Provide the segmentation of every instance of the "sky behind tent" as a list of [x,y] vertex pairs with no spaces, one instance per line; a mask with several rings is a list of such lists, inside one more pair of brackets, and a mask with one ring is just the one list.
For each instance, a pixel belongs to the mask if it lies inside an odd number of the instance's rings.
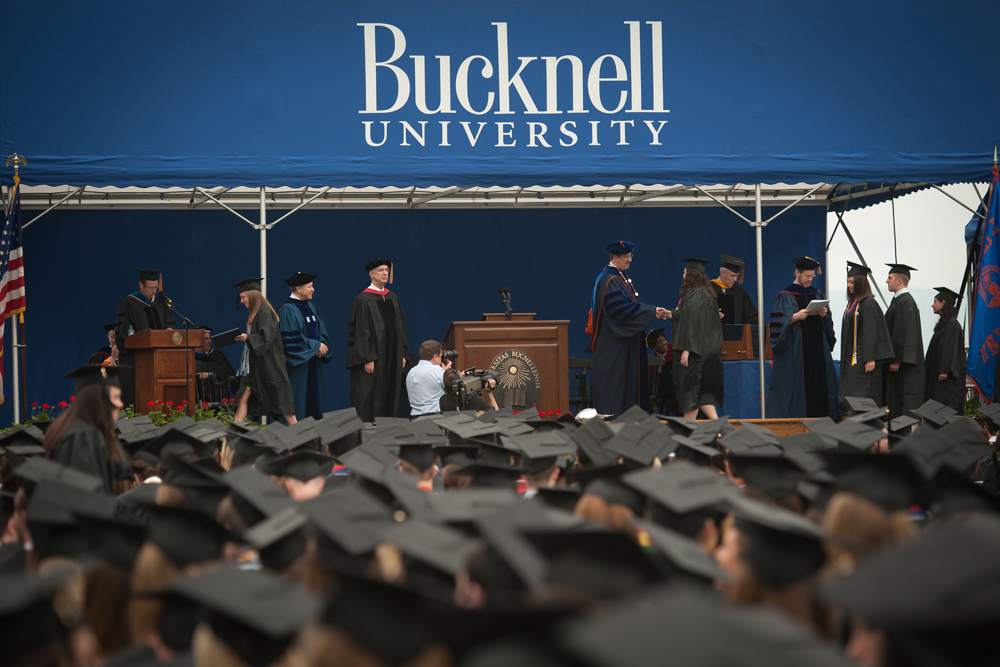
[[[844,218],[888,303],[892,298],[885,285],[888,269],[884,264],[896,261],[918,268],[911,278],[910,289],[920,310],[924,348],[929,343],[937,318],[931,308],[936,286],[946,286],[958,292],[966,262],[965,227],[973,214],[937,190],[930,189],[899,197],[895,201],[897,259],[894,255],[893,240],[893,210],[890,201],[848,212]],[[828,251],[828,267],[824,266],[838,340],[833,357],[840,359],[840,323],[846,308],[846,261],[859,261],[846,235],[841,228],[837,233]],[[944,186],[947,192],[972,208],[978,207],[979,198],[972,183]],[[967,300],[963,300],[960,318],[968,340]],[[837,223],[837,216],[831,211],[828,215],[827,240]],[[976,185],[982,195],[986,195],[988,184],[982,183]],[[886,306],[875,296],[884,312]]]

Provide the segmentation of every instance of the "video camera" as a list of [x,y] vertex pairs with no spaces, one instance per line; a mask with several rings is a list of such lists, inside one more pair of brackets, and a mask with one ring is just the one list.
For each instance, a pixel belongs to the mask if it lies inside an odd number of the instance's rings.
[[442,350],[441,354],[441,358],[442,362],[449,360],[453,360],[457,359],[458,355],[457,350]]
[[474,395],[478,394],[487,384],[489,380],[493,380],[495,384],[499,380],[498,375],[495,371],[489,370],[478,370],[474,367],[462,371],[461,378],[452,383],[451,392],[457,396],[460,406],[462,410],[466,409],[469,399]]

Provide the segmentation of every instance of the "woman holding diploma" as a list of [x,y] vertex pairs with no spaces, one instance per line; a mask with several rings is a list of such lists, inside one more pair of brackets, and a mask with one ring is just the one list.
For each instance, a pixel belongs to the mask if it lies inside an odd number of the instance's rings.
[[249,312],[248,325],[248,334],[240,334],[235,340],[247,343],[237,374],[241,379],[234,420],[238,423],[243,421],[248,414],[259,415],[279,414],[284,416],[288,424],[296,424],[294,401],[287,373],[279,328],[279,317],[261,291],[258,277],[237,282],[233,287],[238,289],[240,303],[246,306]]
[[838,396],[841,413],[846,415],[851,411],[845,397],[865,397],[873,399],[879,406],[884,406],[882,375],[884,362],[894,359],[894,353],[883,312],[874,299],[868,279],[871,269],[866,266],[848,262],[847,293],[848,308],[842,321],[840,378]]

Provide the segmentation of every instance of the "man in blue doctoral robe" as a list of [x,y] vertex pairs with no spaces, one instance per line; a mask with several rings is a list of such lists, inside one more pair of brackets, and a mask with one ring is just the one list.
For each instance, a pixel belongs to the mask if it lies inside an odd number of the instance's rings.
[[838,380],[832,358],[832,349],[837,342],[829,307],[807,309],[810,301],[827,299],[822,292],[811,284],[820,264],[807,256],[795,259],[795,282],[778,294],[771,315],[770,340],[773,353],[773,365],[766,407],[767,418],[811,418],[827,416],[838,417]]
[[626,271],[631,263],[635,244],[619,241],[606,246],[610,254],[610,262],[601,272],[596,280],[591,302],[591,320],[587,330],[592,339],[587,351],[594,353],[593,380],[594,407],[599,414],[618,416],[635,404],[650,411],[648,367],[645,337],[645,329],[655,318],[666,319],[667,309],[640,303],[638,294]]
[[279,307],[280,328],[288,375],[294,398],[296,416],[300,421],[309,415],[320,420],[325,410],[325,380],[322,366],[330,362],[332,355],[328,333],[317,307],[312,303],[315,275],[297,273],[284,281],[292,290],[290,295]]

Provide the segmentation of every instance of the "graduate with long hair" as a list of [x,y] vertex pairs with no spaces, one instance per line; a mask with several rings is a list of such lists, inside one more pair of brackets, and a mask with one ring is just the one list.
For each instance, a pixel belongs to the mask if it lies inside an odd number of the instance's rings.
[[705,273],[705,265],[709,261],[696,258],[687,258],[681,261],[687,262],[678,308],[670,314],[675,323],[673,370],[674,380],[679,406],[686,418],[695,418],[699,409],[710,419],[718,418],[716,407],[722,405],[724,393],[723,362],[721,349],[723,340],[719,310],[715,292]]
[[289,424],[296,424],[295,406],[280,335],[278,315],[261,291],[260,278],[250,278],[232,285],[239,290],[239,303],[247,307],[249,313],[247,333],[237,336],[235,340],[247,342],[238,372],[241,382],[237,398],[238,403],[234,418],[237,423],[242,422],[247,414],[260,415],[282,414]]
[[841,413],[846,414],[851,411],[845,397],[864,397],[873,399],[878,405],[884,405],[883,374],[883,363],[894,359],[894,352],[883,312],[874,299],[868,278],[871,268],[848,261],[847,294],[848,307],[843,317],[841,333],[841,361],[838,397]]
[[73,403],[47,428],[43,442],[46,456],[60,463],[101,478],[105,493],[117,495],[131,489],[126,461],[116,437],[115,423],[122,408],[122,391],[116,375],[124,367],[82,366],[63,377],[76,379]]

